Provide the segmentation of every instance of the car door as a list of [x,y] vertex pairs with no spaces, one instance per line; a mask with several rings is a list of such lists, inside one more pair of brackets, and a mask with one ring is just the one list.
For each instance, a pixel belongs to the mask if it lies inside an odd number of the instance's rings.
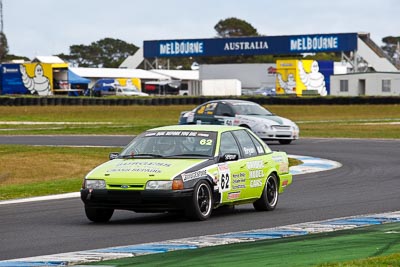
[[268,163],[266,154],[263,145],[245,129],[232,132],[235,138],[240,145],[241,153],[243,157],[244,161],[244,166],[241,166],[241,171],[246,173],[245,189],[242,193],[242,197],[247,199],[250,198],[257,198],[260,196],[265,183],[266,170]]
[[219,102],[215,110],[214,115],[215,119],[217,122],[216,124],[230,125],[230,126],[234,125],[234,119],[235,115],[233,110],[229,104],[223,102]]
[[214,114],[216,110],[216,108],[218,104],[217,102],[212,102],[210,103],[206,103],[202,105],[197,109],[195,111],[194,120],[193,122],[197,124],[222,124],[215,118]]
[[239,159],[232,161],[227,161],[219,163],[217,167],[218,169],[218,187],[221,194],[221,202],[226,204],[235,202],[243,198],[243,195],[246,181],[245,162],[241,157],[241,152],[239,147],[237,141],[231,132],[225,132],[221,134],[219,150],[219,156],[222,157],[227,154],[234,154],[238,155]]

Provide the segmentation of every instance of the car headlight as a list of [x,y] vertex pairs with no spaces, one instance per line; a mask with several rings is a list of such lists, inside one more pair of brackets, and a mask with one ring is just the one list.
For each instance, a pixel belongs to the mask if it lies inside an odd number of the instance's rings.
[[265,130],[269,130],[270,128],[270,126],[266,124],[264,124],[263,127]]
[[172,183],[174,183],[170,180],[168,181],[147,181],[145,189],[148,190],[171,190],[172,188]]
[[106,189],[106,184],[104,180],[95,180],[85,179],[85,188],[90,189]]

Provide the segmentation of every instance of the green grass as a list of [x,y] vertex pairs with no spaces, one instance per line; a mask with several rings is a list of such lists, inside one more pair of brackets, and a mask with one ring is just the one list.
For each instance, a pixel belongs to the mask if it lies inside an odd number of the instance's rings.
[[[193,109],[196,105],[172,105],[170,106],[40,106],[0,107],[0,134],[4,135],[27,134],[121,134],[134,135],[150,128],[167,125],[177,124],[180,112]],[[299,125],[301,137],[328,137],[365,138],[400,138],[400,105],[327,105],[321,106],[301,105],[297,106],[277,105],[271,105],[266,107],[278,115],[294,120]]]
[[31,197],[40,196],[59,194],[74,192],[78,192],[81,186],[83,178],[82,177],[78,178],[70,178],[54,180],[53,181],[41,182],[29,183],[21,185],[16,185],[0,186],[0,200],[15,199]]
[[400,256],[399,251],[400,247],[399,238],[400,223],[395,222],[386,224],[360,227],[353,229],[273,239],[260,240],[253,242],[243,242],[192,249],[172,251],[167,253],[160,253],[100,262],[91,265],[103,265],[119,267],[128,266],[140,266],[144,267],[157,266],[216,266],[220,267],[241,266],[268,266],[283,267],[292,266],[301,267],[316,266],[320,267],[343,266],[400,266]]
[[79,191],[84,177],[88,172],[96,166],[108,160],[109,152],[120,151],[122,148],[92,148],[35,146],[13,145],[0,145],[0,200],[30,197]]
[[400,266],[400,253],[396,253],[386,256],[370,257],[365,259],[357,260],[350,261],[341,263],[328,263],[315,266],[318,267],[391,267]]

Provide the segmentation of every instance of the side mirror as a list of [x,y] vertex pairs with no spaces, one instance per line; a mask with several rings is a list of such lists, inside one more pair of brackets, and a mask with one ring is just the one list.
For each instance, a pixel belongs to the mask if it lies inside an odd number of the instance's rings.
[[111,160],[115,159],[119,157],[119,153],[117,152],[111,152],[109,155],[109,159]]
[[219,161],[221,162],[234,161],[238,160],[239,159],[239,155],[234,153],[227,153],[222,156],[221,156]]

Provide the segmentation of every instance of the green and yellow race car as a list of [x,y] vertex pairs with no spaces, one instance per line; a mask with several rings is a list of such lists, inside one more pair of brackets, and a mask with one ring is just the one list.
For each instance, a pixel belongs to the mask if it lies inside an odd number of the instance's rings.
[[84,203],[86,217],[93,222],[105,222],[110,220],[115,209],[129,210],[137,212],[159,212],[172,211],[183,212],[190,218],[196,220],[207,220],[214,209],[223,206],[232,206],[251,202],[256,210],[267,211],[274,210],[278,202],[278,195],[283,192],[286,187],[292,183],[292,176],[289,172],[288,158],[285,152],[274,152],[258,137],[248,129],[236,126],[198,125],[176,125],[151,129],[137,136],[125,147],[121,153],[111,153],[109,161],[97,167],[87,174],[83,182],[81,193],[81,198]]

